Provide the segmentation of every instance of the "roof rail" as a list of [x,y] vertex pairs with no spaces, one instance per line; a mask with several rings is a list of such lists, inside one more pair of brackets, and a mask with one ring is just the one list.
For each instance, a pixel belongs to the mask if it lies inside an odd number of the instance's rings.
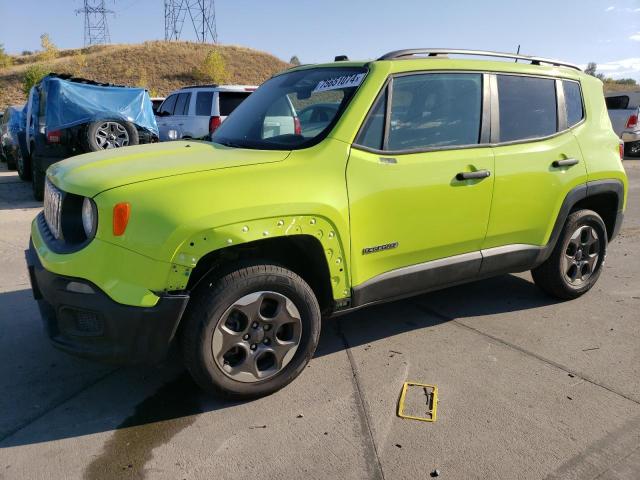
[[424,49],[408,49],[392,51],[378,58],[377,60],[390,60],[414,56],[415,55],[425,55],[434,57],[440,55],[453,54],[457,55],[480,56],[503,58],[508,58],[518,60],[528,61],[535,65],[539,65],[542,63],[572,68],[580,71],[581,69],[577,65],[557,60],[524,55],[500,52],[477,50],[434,48],[432,49],[426,48]]

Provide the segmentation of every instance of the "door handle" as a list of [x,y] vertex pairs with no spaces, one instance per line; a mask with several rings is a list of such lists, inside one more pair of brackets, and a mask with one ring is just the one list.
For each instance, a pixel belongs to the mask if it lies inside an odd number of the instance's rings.
[[579,163],[579,160],[574,158],[566,158],[568,159],[559,160],[555,160],[551,165],[555,168],[567,166],[571,166],[575,165]]
[[461,172],[456,175],[456,180],[461,181],[475,179],[483,179],[488,177],[492,174],[487,170],[477,170],[479,171],[465,172]]

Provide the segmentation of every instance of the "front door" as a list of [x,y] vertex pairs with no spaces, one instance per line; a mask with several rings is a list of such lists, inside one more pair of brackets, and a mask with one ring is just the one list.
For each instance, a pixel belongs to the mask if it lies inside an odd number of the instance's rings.
[[478,73],[431,73],[398,76],[392,79],[372,110],[351,151],[347,169],[347,183],[350,206],[352,269],[355,303],[364,303],[407,295],[428,289],[433,282],[443,285],[455,283],[462,277],[473,275],[479,270],[481,257],[479,252],[486,233],[492,197],[494,161],[492,148],[481,145],[482,140],[489,140],[483,129],[483,105],[489,94],[484,94],[483,75]]

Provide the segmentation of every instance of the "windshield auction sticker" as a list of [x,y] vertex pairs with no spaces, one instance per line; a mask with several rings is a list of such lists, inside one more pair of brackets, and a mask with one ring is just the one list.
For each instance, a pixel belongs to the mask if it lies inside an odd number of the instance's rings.
[[354,87],[360,85],[364,79],[365,73],[356,73],[358,74],[346,75],[326,80],[321,80],[311,93],[313,93],[333,90]]

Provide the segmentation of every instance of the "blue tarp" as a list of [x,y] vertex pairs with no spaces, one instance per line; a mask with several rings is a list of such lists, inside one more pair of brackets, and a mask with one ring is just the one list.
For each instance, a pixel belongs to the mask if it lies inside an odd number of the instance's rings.
[[[147,91],[141,88],[106,86],[87,84],[70,81],[54,77],[45,77],[39,87],[46,92],[46,127],[48,131],[63,129],[99,120],[110,119],[118,119],[130,122],[140,127],[149,130],[158,136],[158,128],[152,108],[152,103]],[[37,101],[33,103],[33,110],[38,111]]]
[[24,106],[13,106],[9,108],[10,112],[10,117],[8,125],[8,129],[11,133],[16,134],[20,131],[25,129],[26,124],[25,119],[26,112]]

